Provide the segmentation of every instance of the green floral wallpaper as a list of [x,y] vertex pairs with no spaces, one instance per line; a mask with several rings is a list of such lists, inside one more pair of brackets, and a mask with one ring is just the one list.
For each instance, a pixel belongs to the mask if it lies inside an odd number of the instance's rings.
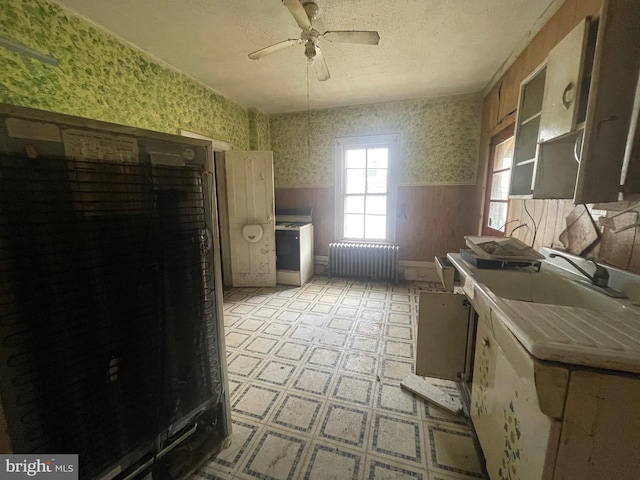
[[339,137],[391,133],[400,133],[402,144],[400,183],[404,185],[426,185],[475,184],[479,151],[482,105],[482,94],[478,93],[428,99],[353,106],[293,113],[270,115],[271,147],[274,152],[275,178],[276,187],[316,187],[333,185],[334,138]]
[[0,47],[0,102],[36,108],[175,134],[181,128],[228,142],[238,148],[249,149],[249,123],[246,109],[217,94],[179,72],[158,64],[143,52],[126,45],[113,36],[64,10],[57,5],[40,0],[1,0],[0,5],[0,33],[9,39],[52,56],[60,62],[57,68]]
[[256,108],[250,108],[248,111],[249,125],[250,147],[251,150],[271,150],[269,123],[269,115]]

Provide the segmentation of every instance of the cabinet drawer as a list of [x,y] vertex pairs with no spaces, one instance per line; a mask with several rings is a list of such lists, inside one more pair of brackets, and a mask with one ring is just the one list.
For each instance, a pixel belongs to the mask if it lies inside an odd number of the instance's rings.
[[460,286],[460,278],[459,274],[453,265],[446,256],[436,256],[435,261],[436,269],[441,282],[444,286],[446,291],[452,292],[454,290],[454,286]]

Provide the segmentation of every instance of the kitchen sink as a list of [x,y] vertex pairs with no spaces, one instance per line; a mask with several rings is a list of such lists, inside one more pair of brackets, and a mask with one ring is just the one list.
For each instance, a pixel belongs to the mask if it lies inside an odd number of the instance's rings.
[[625,309],[626,302],[615,299],[590,288],[567,276],[542,270],[538,272],[524,270],[506,270],[472,269],[472,273],[478,282],[485,285],[495,296],[506,299],[545,304],[585,308],[600,311],[620,311]]

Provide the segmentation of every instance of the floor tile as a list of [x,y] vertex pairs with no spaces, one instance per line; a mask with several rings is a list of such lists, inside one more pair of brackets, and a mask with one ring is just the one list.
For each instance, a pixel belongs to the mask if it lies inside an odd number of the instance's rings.
[[260,320],[250,319],[246,319],[236,325],[235,328],[241,330],[245,330],[251,332],[255,332],[265,325],[264,321]]
[[271,352],[278,343],[278,340],[260,336],[255,337],[243,347],[243,350],[255,353],[263,354],[267,354]]
[[383,354],[390,356],[400,357],[408,359],[414,359],[414,352],[413,343],[399,341],[393,340],[385,340],[384,343]]
[[309,367],[303,367],[300,371],[291,388],[304,392],[311,393],[323,396],[327,394],[334,373]]
[[380,341],[378,338],[365,336],[360,336],[354,335],[351,339],[349,347],[351,349],[366,352],[375,355],[378,353],[379,349]]
[[333,305],[321,304],[317,303],[312,306],[310,310],[311,312],[316,313],[325,314],[329,314],[333,311],[335,307]]
[[398,383],[392,384],[388,384],[380,383],[378,387],[376,402],[376,407],[389,412],[398,413],[418,417],[418,402],[414,395],[402,389]]
[[225,343],[228,348],[239,348],[245,341],[251,337],[251,335],[247,333],[243,333],[235,331],[231,331],[225,335]]
[[286,311],[282,311],[275,317],[279,320],[282,320],[290,322],[294,322],[295,321],[299,318],[300,314],[299,312],[294,312],[284,310]]
[[458,428],[461,426],[470,428],[468,419],[461,415],[455,415],[437,407],[432,405],[427,402],[423,402],[424,418],[434,423],[441,423],[454,425]]
[[388,380],[403,380],[407,376],[414,372],[414,365],[412,362],[383,358],[381,362],[381,366],[379,372],[381,378]]
[[327,326],[332,329],[341,331],[345,332],[349,332],[353,328],[354,322],[353,320],[345,318],[336,317],[329,321]]
[[272,419],[272,422],[282,427],[290,428],[307,434],[311,433],[315,426],[323,404],[320,400],[286,392],[284,398],[280,405],[277,409]]
[[394,457],[412,462],[421,463],[423,459],[423,453],[420,431],[420,422],[417,420],[411,420],[384,414],[376,413],[375,416],[371,434],[372,438],[371,446],[371,450],[378,454]]
[[360,317],[362,320],[374,322],[383,322],[385,312],[382,310],[371,310],[365,309],[360,312]]
[[317,341],[322,345],[338,347],[343,347],[346,343],[348,337],[347,333],[339,332],[329,329],[323,329],[318,332]]
[[332,398],[349,403],[353,403],[358,405],[369,406],[371,405],[374,383],[373,381],[358,377],[340,374],[333,390]]
[[356,333],[365,335],[376,336],[380,336],[383,331],[383,324],[379,323],[359,322],[356,327]]
[[293,374],[297,367],[296,365],[289,364],[273,360],[266,360],[266,362],[259,372],[256,374],[255,379],[256,380],[284,387],[291,379]]
[[359,373],[365,375],[375,375],[377,364],[377,357],[359,352],[350,352],[352,353],[347,353],[342,363],[341,369],[344,371]]
[[262,331],[262,333],[276,336],[280,337],[284,336],[291,327],[290,325],[285,323],[270,322]]
[[387,324],[385,335],[392,338],[408,340],[412,340],[413,338],[412,330],[410,327],[400,326],[389,324]]
[[273,355],[279,358],[295,361],[301,361],[310,347],[309,345],[300,343],[292,342],[285,342],[278,347]]
[[240,353],[228,363],[228,372],[231,374],[243,377],[247,377],[251,376],[263,360],[263,358],[251,355]]
[[264,319],[268,319],[272,317],[279,311],[273,308],[264,307],[260,307],[253,311],[252,314],[253,316]]
[[342,352],[341,351],[320,346],[317,346],[312,348],[306,363],[313,365],[329,368],[337,368]]
[[259,428],[258,426],[236,420],[233,420],[231,443],[228,448],[221,451],[213,461],[214,463],[234,469],[238,466],[238,463],[250,444]]
[[390,313],[388,317],[388,321],[391,323],[401,324],[406,325],[411,325],[412,323],[411,315],[403,313]]
[[356,480],[361,477],[361,473],[363,465],[363,454],[345,449],[336,448],[333,446],[316,443],[312,448],[308,462],[304,470],[304,478],[310,480],[328,480],[332,479],[339,480]]
[[322,425],[319,432],[319,436],[325,438],[349,445],[360,447],[365,445],[369,414],[366,409],[359,409],[337,404],[329,403],[326,409]]
[[370,480],[428,480],[427,473],[414,465],[409,465],[406,463],[399,463],[393,462],[388,459],[379,459],[372,456],[368,456],[367,461],[367,468],[365,474],[365,479]]
[[293,480],[299,462],[306,445],[308,441],[292,435],[285,434],[275,430],[268,429],[260,439],[242,471],[247,474],[259,479],[279,479]]
[[236,380],[232,378],[229,378],[229,395],[232,400],[235,395],[235,394],[239,392],[239,388],[243,385],[243,382]]
[[475,445],[473,437],[470,432],[466,432],[437,426],[427,425],[430,445],[429,468],[442,470],[466,475],[477,478],[483,478],[482,468],[479,463]]
[[232,404],[232,411],[236,413],[242,414],[258,420],[264,420],[280,396],[281,392],[272,388],[259,385],[248,385]]
[[319,297],[317,301],[318,303],[329,304],[333,306],[338,304],[340,297],[336,295],[324,294],[320,296]]

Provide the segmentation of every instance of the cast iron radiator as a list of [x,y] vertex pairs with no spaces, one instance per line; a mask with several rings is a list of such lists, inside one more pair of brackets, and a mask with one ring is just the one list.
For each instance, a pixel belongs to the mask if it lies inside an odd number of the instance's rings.
[[329,276],[357,277],[392,281],[397,284],[398,278],[398,268],[399,246],[386,244],[339,242],[329,244]]
[[81,478],[93,478],[136,461],[176,435],[199,412],[210,412],[221,404],[222,376],[216,335],[215,298],[205,217],[206,196],[201,172],[194,168],[81,162],[0,156],[0,391],[13,450],[21,453],[79,453]]

